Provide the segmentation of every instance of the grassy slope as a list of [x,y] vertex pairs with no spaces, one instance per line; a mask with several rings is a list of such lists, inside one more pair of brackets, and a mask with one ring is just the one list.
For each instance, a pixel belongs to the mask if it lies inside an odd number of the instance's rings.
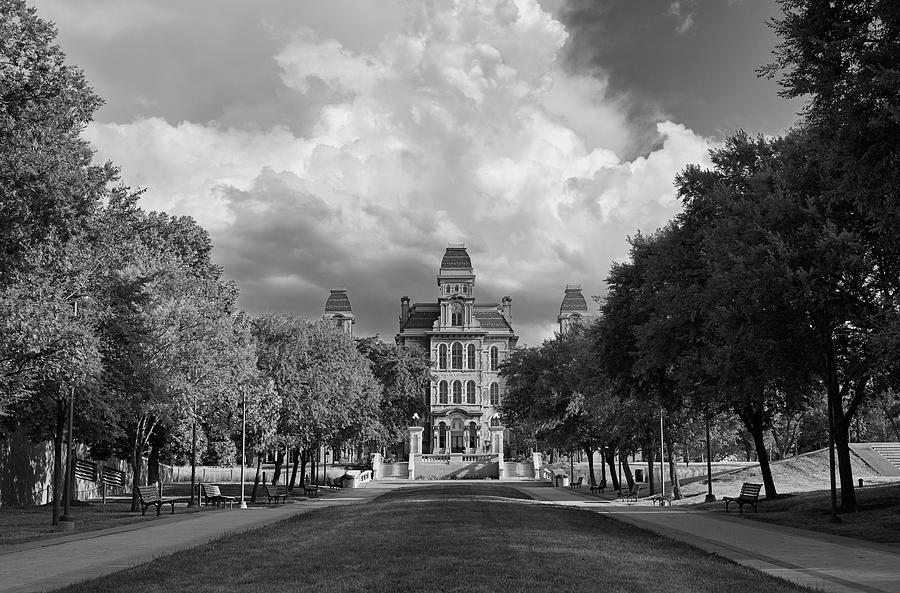
[[254,532],[233,536],[117,574],[64,589],[69,592],[228,591],[315,591],[322,593],[350,591],[397,592],[409,591],[530,592],[595,590],[636,593],[664,590],[748,593],[807,590],[595,514],[573,509],[535,505],[526,500],[498,496],[520,496],[502,488],[462,484],[424,489],[403,489],[363,506],[321,509]]
[[[830,491],[819,491],[797,494],[761,503],[758,513],[748,512],[744,515],[751,519],[803,529],[809,529],[831,534],[863,539],[868,541],[900,545],[900,483],[856,489],[859,512],[841,514],[841,524],[830,523]],[[724,502],[698,504],[695,508],[724,513]]]

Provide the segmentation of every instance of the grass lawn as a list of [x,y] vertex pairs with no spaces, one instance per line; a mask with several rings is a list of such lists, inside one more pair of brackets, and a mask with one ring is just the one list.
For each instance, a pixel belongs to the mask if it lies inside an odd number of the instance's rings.
[[473,484],[450,484],[438,487],[399,489],[364,505],[319,509],[253,532],[235,535],[122,572],[60,590],[68,592],[235,591],[397,592],[410,591],[507,592],[597,591],[637,593],[663,590],[742,593],[810,591],[597,514],[575,509],[535,504],[511,488]]
[[[11,507],[4,505],[0,510],[0,546],[69,535],[73,532],[51,532],[52,505],[20,507]],[[80,503],[72,507],[72,514],[75,519],[77,533],[97,530],[140,522],[158,520],[154,507],[148,508],[146,516],[141,516],[141,512],[130,512],[130,502],[108,501],[104,510],[100,503]],[[187,508],[185,503],[176,504],[175,514],[216,509],[213,507]],[[170,516],[171,509],[169,505],[165,505],[160,518]]]
[[[859,511],[855,513],[840,513],[840,524],[828,522],[831,515],[830,490],[799,493],[760,503],[758,514],[751,511],[743,513],[747,518],[776,524],[862,539],[874,542],[900,545],[900,483],[880,486],[869,486],[856,490]],[[724,512],[724,502],[718,501],[712,503],[702,503],[694,506],[698,508]]]

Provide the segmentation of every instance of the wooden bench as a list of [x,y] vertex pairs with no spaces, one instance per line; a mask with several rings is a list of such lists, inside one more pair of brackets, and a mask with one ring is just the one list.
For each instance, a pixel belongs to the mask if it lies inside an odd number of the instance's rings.
[[139,486],[138,491],[142,508],[142,516],[144,515],[148,506],[156,506],[157,515],[160,516],[161,507],[165,504],[171,504],[171,514],[174,514],[174,505],[182,499],[174,498],[164,498],[160,497],[156,486],[152,485],[146,486]]
[[235,497],[222,495],[218,486],[210,484],[201,484],[201,492],[203,493],[204,505],[214,504],[218,507],[220,504],[224,507],[227,503],[230,508],[235,501]]
[[641,483],[635,482],[630,490],[626,491],[620,491],[617,498],[623,500],[627,502],[632,501],[637,503],[642,485]]
[[580,476],[578,479],[570,484],[570,489],[574,489],[578,488],[579,489],[581,488],[583,484],[584,476]]
[[745,483],[742,484],[741,492],[738,497],[722,497],[726,505],[726,512],[729,512],[729,503],[736,502],[739,506],[739,512],[742,512],[743,505],[752,505],[754,512],[758,512],[757,506],[759,499],[759,494],[763,484]]
[[278,490],[277,485],[272,485],[266,484],[264,485],[268,499],[269,504],[274,500],[277,505],[280,497],[284,503],[287,497],[287,493],[279,493]]
[[319,485],[305,482],[301,485],[304,491],[304,494],[311,494],[314,496],[318,496],[319,490]]
[[590,488],[591,493],[595,493],[599,494],[605,492],[606,486],[605,480],[599,483],[593,484]]
[[337,478],[326,477],[326,484],[329,488],[336,489],[343,488],[342,478],[339,477]]
[[659,494],[652,497],[651,501],[654,506],[670,506],[672,502],[672,496],[668,494]]

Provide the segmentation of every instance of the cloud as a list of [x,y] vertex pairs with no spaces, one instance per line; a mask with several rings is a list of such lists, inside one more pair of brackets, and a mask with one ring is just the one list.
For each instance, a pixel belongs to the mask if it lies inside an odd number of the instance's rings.
[[582,282],[587,293],[600,294],[610,261],[626,256],[625,235],[659,227],[678,209],[671,180],[688,162],[705,162],[709,142],[677,123],[659,122],[654,150],[628,161],[621,156],[636,140],[624,98],[609,95],[605,79],[568,73],[559,61],[568,36],[564,26],[534,0],[449,0],[402,5],[402,25],[386,30],[378,43],[355,44],[326,27],[294,29],[273,59],[286,95],[321,105],[299,126],[294,111],[284,111],[284,120],[264,129],[214,121],[172,123],[151,116],[126,123],[95,123],[85,132],[102,156],[121,164],[126,181],[148,187],[145,206],[194,216],[211,230],[216,246],[215,257],[242,288],[242,305],[251,310],[288,310],[319,316],[329,286],[348,287],[361,333],[395,333],[399,297],[406,294],[421,302],[435,299],[434,275],[447,242],[466,241],[476,269],[479,299],[496,302],[507,293],[513,297],[516,328],[526,343],[538,343],[553,325],[566,282]]
[[684,34],[694,26],[694,16],[690,9],[691,0],[684,0],[684,7],[680,1],[675,1],[671,3],[668,10],[668,14],[674,16],[678,22],[676,30],[679,34]]

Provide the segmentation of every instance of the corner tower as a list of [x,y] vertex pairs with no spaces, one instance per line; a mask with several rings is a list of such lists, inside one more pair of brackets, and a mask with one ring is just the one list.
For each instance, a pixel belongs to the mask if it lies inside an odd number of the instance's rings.
[[346,289],[331,289],[330,294],[326,301],[324,309],[324,319],[332,322],[334,326],[341,329],[352,337],[353,333],[353,327],[355,323],[355,317],[352,312],[352,307]]
[[560,334],[565,334],[573,325],[585,323],[590,319],[586,301],[582,293],[580,284],[567,284],[558,317],[559,329]]

